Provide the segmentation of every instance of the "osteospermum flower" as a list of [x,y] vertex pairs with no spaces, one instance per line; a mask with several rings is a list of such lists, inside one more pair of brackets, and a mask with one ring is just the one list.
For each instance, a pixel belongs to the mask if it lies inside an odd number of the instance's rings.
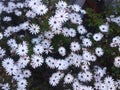
[[80,49],[80,44],[77,42],[72,42],[70,46],[70,49],[75,52],[75,51],[79,51]]
[[50,85],[55,86],[57,86],[59,83],[59,79],[55,78],[56,77],[51,77],[49,80]]
[[31,75],[31,74],[30,70],[25,70],[23,71],[23,75],[25,78],[29,78]]
[[0,58],[4,58],[2,57],[5,56],[6,51],[0,47]]
[[33,49],[34,53],[37,54],[41,54],[45,51],[44,50],[43,46],[38,44],[39,45],[35,45],[35,47]]
[[2,61],[2,66],[5,68],[9,68],[7,67],[13,66],[14,62],[15,61],[11,58],[7,58]]
[[50,16],[49,23],[50,27],[55,28],[59,28],[63,25],[62,24],[58,18],[52,16],[51,18]]
[[1,32],[0,35],[0,41],[3,37],[3,34]]
[[113,85],[114,85],[114,81],[113,78],[108,76],[108,78],[107,76],[104,80],[105,85],[106,83],[106,86]]
[[66,49],[64,47],[60,47],[58,50],[59,54],[63,56],[67,55],[66,54]]
[[[80,90],[81,89],[81,85],[77,79],[74,79],[74,81],[72,85],[73,89],[74,90]],[[83,89],[85,89],[84,87]]]
[[7,71],[8,75],[12,75],[10,76],[15,75],[18,73],[18,67],[16,65],[12,65],[10,66],[8,67],[10,68],[6,68],[6,73]]
[[52,57],[47,57],[45,61],[48,66],[53,69],[57,66],[56,65],[57,61]]
[[4,35],[6,37],[10,37],[12,35],[13,31],[12,32],[12,27],[9,26],[6,30],[5,28]]
[[40,31],[40,27],[36,24],[32,24],[29,26],[29,30],[31,34],[38,34]]
[[29,7],[33,9],[37,7],[37,6],[41,4],[41,0],[36,0],[32,1],[34,0],[30,0],[27,2]]
[[72,9],[77,12],[78,12],[82,9],[81,8],[79,5],[75,4],[73,6],[72,4]]
[[98,46],[95,50],[96,55],[100,57],[101,56],[104,54],[103,49],[99,47]]
[[62,31],[62,33],[65,37],[69,37],[69,29],[65,27],[64,27]]
[[32,11],[29,10],[28,12],[27,10],[26,17],[31,18],[35,18],[36,14]]
[[14,80],[18,81],[24,78],[24,76],[22,74],[18,73],[13,76]]
[[54,37],[54,33],[49,31],[47,32],[45,32],[45,37],[48,39],[52,39]]
[[59,10],[60,8],[65,9],[67,7],[67,3],[63,1],[59,1],[56,5],[56,6]]
[[72,13],[71,15],[70,13],[70,21],[75,24],[81,25],[82,24],[82,20],[80,15],[76,13]]
[[69,84],[73,82],[74,78],[71,74],[67,74],[64,79],[64,83]]
[[63,23],[67,21],[68,19],[68,14],[65,10],[61,9],[63,10],[57,10],[55,16],[59,21]]
[[107,25],[103,25],[99,26],[100,31],[103,32],[108,32],[109,30],[109,25],[105,24]]
[[25,79],[21,79],[23,80],[18,81],[17,85],[18,83],[18,87],[22,88],[26,88],[27,82]]
[[75,37],[76,35],[76,31],[74,29],[70,28],[68,32],[70,37]]
[[57,60],[56,64],[55,65],[58,70],[66,70],[67,69],[69,65],[67,61],[63,60]]
[[50,47],[51,43],[49,40],[45,39],[41,42],[41,43],[44,48],[46,48]]
[[24,57],[20,57],[17,62],[18,67],[21,68],[25,68],[28,64],[30,62],[30,58],[26,56]]
[[90,39],[86,38],[85,38],[82,40],[83,46],[88,47],[92,46],[92,41]]
[[119,56],[115,58],[114,63],[115,67],[118,67],[119,69],[120,65],[120,57]]
[[10,90],[10,85],[7,83],[3,84],[2,83],[2,88],[0,89],[6,90]]
[[118,44],[120,41],[120,36],[117,36],[113,38],[112,41],[113,43]]
[[53,74],[52,75],[49,79],[49,81],[50,85],[55,86],[57,86],[59,83],[61,79],[62,77],[63,79],[64,73],[58,72],[57,72]]
[[93,35],[93,39],[96,41],[100,41],[103,37],[103,34],[101,33],[97,33]]
[[90,61],[91,59],[91,53],[87,51],[83,52],[83,56],[82,54],[84,60]]
[[34,12],[38,15],[42,15],[46,14],[48,10],[46,6],[42,4],[33,9],[33,13]]
[[31,64],[33,68],[36,68],[42,65],[44,61],[43,57],[39,55],[32,55],[31,60],[32,58]]
[[78,33],[83,34],[85,34],[87,31],[83,25],[81,25],[77,27],[77,29]]
[[7,17],[2,18],[4,19],[2,20],[7,22],[12,20],[11,17],[6,16]]
[[16,52],[19,56],[23,56],[27,55],[28,51],[28,47],[26,43],[26,42],[21,43],[23,44],[19,44],[17,49]]

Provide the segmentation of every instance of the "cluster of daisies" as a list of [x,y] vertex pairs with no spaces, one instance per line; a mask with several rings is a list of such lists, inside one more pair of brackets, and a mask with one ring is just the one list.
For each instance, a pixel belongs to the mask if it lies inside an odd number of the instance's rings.
[[[93,33],[88,31],[83,24],[82,16],[87,12],[77,5],[68,5],[65,1],[60,1],[55,4],[55,10],[54,15],[48,18],[48,26],[46,26],[46,31],[41,30],[42,27],[40,23],[44,23],[41,19],[43,17],[47,14],[50,9],[40,0],[26,0],[23,2],[14,2],[14,0],[10,0],[7,5],[0,1],[0,14],[2,15],[6,14],[6,16],[3,16],[2,21],[7,24],[7,27],[1,24],[0,41],[4,41],[7,46],[5,47],[1,45],[0,48],[0,53],[1,65],[5,70],[8,75],[12,77],[13,83],[17,82],[16,86],[17,90],[25,90],[28,84],[27,80],[32,76],[32,73],[27,66],[31,67],[35,69],[42,66],[44,62],[47,68],[48,66],[50,70],[57,70],[51,76],[48,81],[50,85],[54,87],[58,85],[63,82],[64,85],[71,85],[73,88],[73,90],[115,90],[120,89],[120,79],[116,80],[111,76],[107,74],[107,67],[101,67],[95,63],[100,57],[104,56],[104,49],[99,46],[94,46],[94,42],[98,43],[102,40],[104,40],[106,34],[108,34],[110,27],[108,21],[104,24],[99,26],[99,32]],[[55,58],[54,55],[55,52],[53,52],[54,48],[52,44],[52,40],[54,39],[56,35],[61,35],[72,40],[69,45],[69,49],[70,53],[67,52],[68,47],[63,46],[59,46],[57,53],[59,53],[58,58]],[[9,25],[16,18],[9,16],[12,14],[19,18],[24,17],[25,19],[23,22],[16,25]],[[115,36],[110,46],[113,47],[119,47],[120,52],[120,36]],[[0,86],[3,90],[10,90],[10,84],[2,82]],[[114,64],[118,69],[120,66],[120,56],[115,58]],[[116,23],[120,26],[120,17],[114,18],[111,17],[111,21]],[[39,19],[42,21],[36,24],[33,20],[35,19]],[[26,35],[32,35],[27,42]],[[70,24],[78,26],[74,29]],[[67,22],[69,25],[69,27],[65,26]],[[64,58],[59,58],[59,56],[62,57]]]

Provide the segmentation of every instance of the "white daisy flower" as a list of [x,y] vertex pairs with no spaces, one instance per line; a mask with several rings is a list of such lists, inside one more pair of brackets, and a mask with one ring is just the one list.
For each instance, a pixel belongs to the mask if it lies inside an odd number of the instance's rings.
[[74,79],[74,81],[72,85],[73,89],[74,90],[80,90],[81,88],[81,86],[78,80],[76,79]]
[[4,21],[8,22],[12,20],[12,18],[8,16],[6,16],[3,18],[3,22]]
[[62,30],[62,28],[60,27],[55,27],[57,28],[52,28],[52,32],[55,34],[59,34],[57,35],[61,34]]
[[45,5],[42,4],[38,6],[33,9],[33,13],[34,12],[38,15],[43,15],[47,13],[48,9]]
[[45,37],[48,39],[52,39],[54,36],[53,32],[49,31],[48,31],[44,33]]
[[74,55],[72,59],[73,59],[73,60],[72,64],[76,67],[80,67],[81,65],[81,63],[82,57],[78,55]]
[[25,68],[28,64],[30,62],[30,58],[26,56],[27,57],[20,57],[17,62],[18,67],[21,68]]
[[91,81],[93,77],[91,72],[87,71],[86,71],[84,75],[85,80],[90,82]]
[[76,35],[76,31],[72,28],[70,28],[68,32],[70,37],[75,37]]
[[57,61],[52,57],[47,57],[45,61],[48,66],[53,69],[57,66],[56,65]]
[[24,78],[23,74],[18,73],[14,75],[13,78],[17,81],[22,80]]
[[57,10],[55,16],[59,21],[63,23],[67,21],[68,21],[68,14],[65,10],[61,9],[62,10]]
[[57,69],[60,70],[66,70],[69,66],[68,62],[64,60],[57,60],[57,63],[55,64]]
[[40,31],[40,27],[36,24],[32,24],[29,26],[29,30],[31,34],[35,34],[35,35],[39,33]]
[[74,78],[71,74],[67,74],[64,79],[64,83],[67,84],[69,84],[73,82]]
[[104,35],[101,33],[97,33],[93,35],[93,39],[96,41],[100,41],[103,37]]
[[31,75],[31,74],[30,70],[25,70],[23,71],[23,75],[25,78],[29,78]]
[[49,23],[50,27],[54,28],[58,28],[62,27],[62,23],[60,22],[58,18],[52,16],[51,18],[50,16]]
[[5,68],[9,68],[9,67],[14,65],[14,60],[11,58],[7,58],[2,61],[2,66]]
[[82,19],[80,15],[76,13],[71,13],[73,14],[70,14],[69,18],[70,16],[70,20],[72,23],[81,25],[82,23]]
[[79,51],[80,49],[80,44],[77,42],[72,42],[70,46],[70,49],[75,52],[75,51]]
[[66,54],[66,49],[63,47],[59,47],[58,51],[60,55],[65,56]]
[[57,9],[65,9],[67,7],[67,3],[63,1],[59,1],[56,5]]
[[26,43],[26,42],[21,43],[23,44],[18,44],[18,48],[17,48],[16,52],[19,56],[23,56],[27,55],[28,51],[28,47]]
[[77,12],[78,12],[82,9],[81,8],[79,5],[75,4],[73,6],[72,4],[72,9]]
[[10,85],[7,83],[4,84],[3,83],[1,89],[6,90],[10,90]]
[[31,60],[32,60],[31,63],[32,67],[35,68],[39,67],[43,64],[44,60],[42,56],[38,55],[32,55]]
[[49,40],[45,39],[41,42],[41,43],[44,49],[45,48],[49,48],[51,44],[51,42]]
[[10,37],[12,35],[13,31],[12,32],[12,27],[9,26],[6,30],[5,28],[4,35],[6,37]]
[[0,58],[4,58],[2,57],[5,56],[6,52],[5,50],[0,47]]
[[77,28],[77,30],[79,34],[83,34],[87,33],[87,31],[83,25],[79,25]]
[[114,63],[115,67],[118,67],[119,69],[120,65],[120,57],[119,56],[114,59]]
[[65,27],[64,27],[62,31],[62,33],[65,37],[69,37],[69,29]]
[[93,61],[93,62],[97,60],[97,57],[95,55],[91,55],[91,61]]
[[15,12],[15,15],[20,16],[22,15],[22,12],[18,10],[13,11]]
[[83,82],[87,81],[86,80],[84,76],[85,76],[85,73],[81,72],[79,73],[78,74],[78,79]]
[[92,41],[90,39],[86,38],[85,38],[82,40],[83,46],[88,47],[92,46]]
[[91,53],[87,51],[83,52],[83,56],[82,54],[84,60],[90,61],[91,59]]
[[27,81],[24,79],[20,80],[17,82],[18,87],[23,88],[25,88],[27,85]]
[[109,25],[105,24],[104,25],[100,25],[99,28],[101,32],[108,32],[109,30]]
[[33,50],[35,54],[42,54],[44,51],[44,49],[42,45],[38,44],[37,46],[36,44],[34,48],[33,46]]
[[118,44],[120,41],[120,36],[117,36],[113,38],[112,41],[113,43]]
[[100,57],[103,56],[104,52],[102,48],[98,47],[95,49],[95,51],[96,55]]
[[26,12],[26,17],[31,18],[35,18],[36,14],[32,11],[31,12],[30,10]]
[[29,27],[30,23],[26,21],[26,22],[23,23],[19,25],[20,29],[25,30],[29,29]]
[[34,38],[31,40],[32,44],[40,44],[41,40],[38,38]]
[[12,75],[16,75],[18,72],[18,67],[14,65],[11,65],[13,66],[8,66],[10,67],[6,68],[6,72],[9,73],[7,74],[11,76]]
[[3,35],[4,34],[0,33],[0,40],[3,39]]
[[58,79],[54,77],[50,77],[49,81],[50,85],[54,86],[54,87],[58,85],[59,83],[59,79]]
[[89,66],[85,64],[84,66],[84,63],[81,67],[82,70],[86,72],[87,71],[89,70]]
[[113,78],[108,76],[108,78],[107,76],[104,80],[105,85],[106,83],[106,86],[114,85],[114,81]]
[[33,9],[40,5],[41,4],[41,0],[29,0],[28,2],[28,6]]

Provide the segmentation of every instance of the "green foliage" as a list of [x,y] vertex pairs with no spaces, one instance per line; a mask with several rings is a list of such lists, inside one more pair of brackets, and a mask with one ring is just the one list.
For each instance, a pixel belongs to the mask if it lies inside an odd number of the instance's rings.
[[87,14],[85,18],[85,21],[88,25],[90,27],[98,28],[98,26],[99,26],[105,22],[105,17],[103,13],[95,13],[93,9],[89,8],[86,9]]

